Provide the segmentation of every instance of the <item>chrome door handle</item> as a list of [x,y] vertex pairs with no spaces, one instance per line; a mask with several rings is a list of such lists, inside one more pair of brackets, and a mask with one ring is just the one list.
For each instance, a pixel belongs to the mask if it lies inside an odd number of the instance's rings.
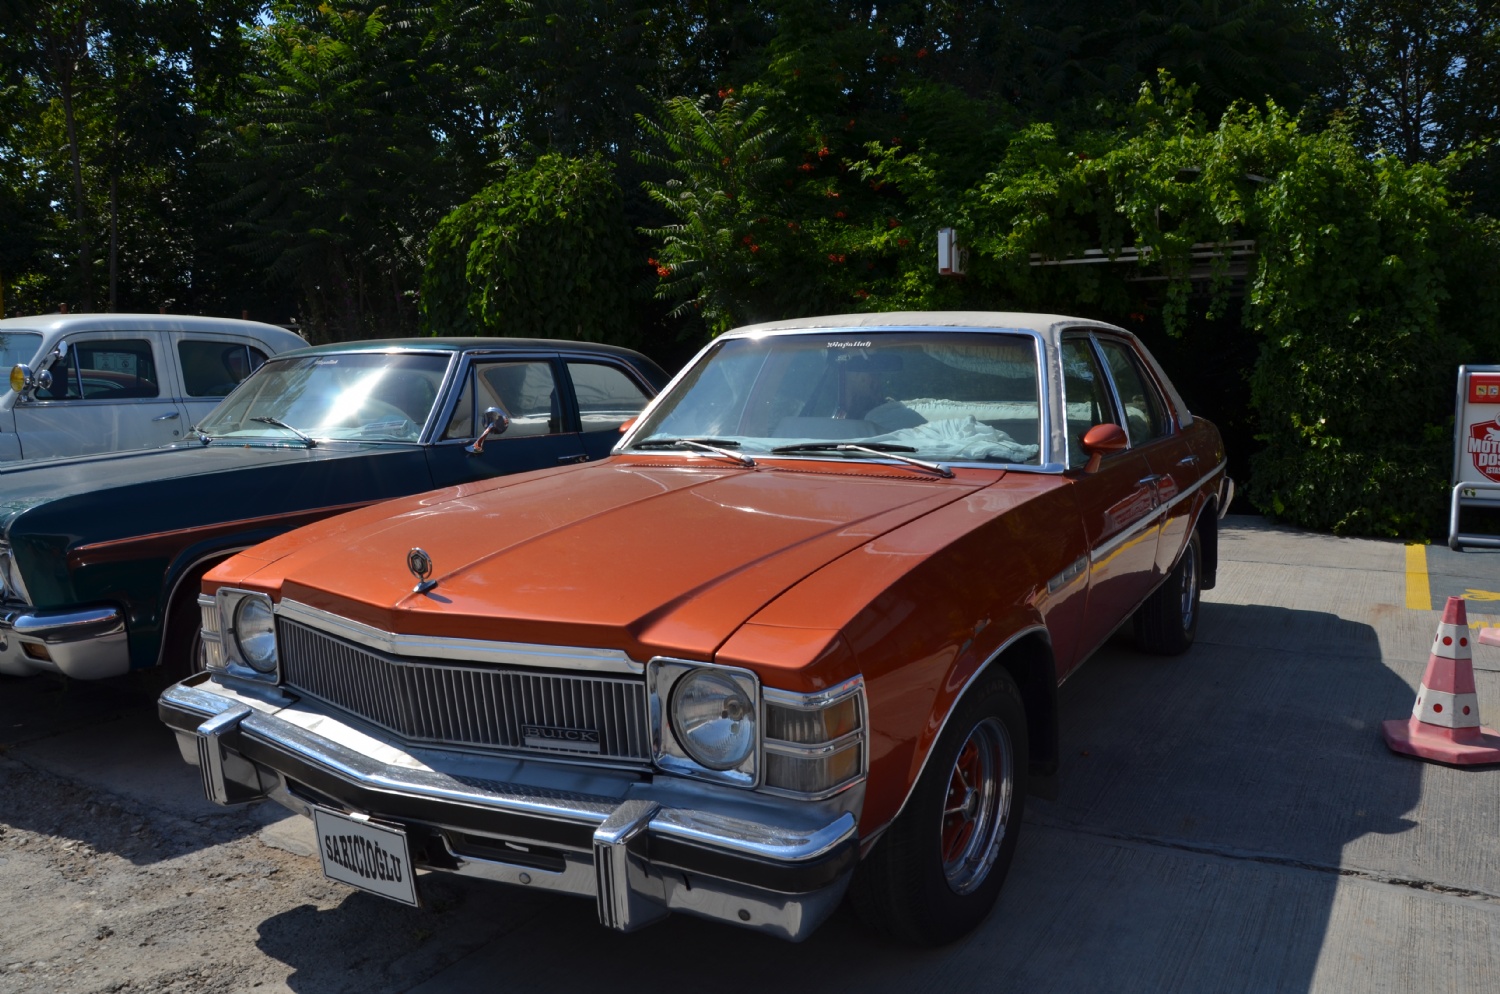
[[160,422],[177,419],[181,415],[176,411],[175,411],[152,418],[152,422]]
[[1179,460],[1177,465],[1182,466],[1194,466],[1199,462],[1199,458],[1195,455],[1190,455]]
[[559,457],[557,461],[560,464],[580,463],[588,460],[588,455],[585,453],[581,454],[569,455]]
[[1163,478],[1163,476],[1159,474],[1151,474],[1139,480],[1138,485],[1148,485],[1156,486]]

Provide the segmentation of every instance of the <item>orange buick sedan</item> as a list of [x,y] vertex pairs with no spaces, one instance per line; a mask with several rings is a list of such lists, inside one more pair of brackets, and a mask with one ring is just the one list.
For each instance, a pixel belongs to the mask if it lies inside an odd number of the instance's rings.
[[[1218,520],[1233,497],[1218,430],[1189,412],[1154,360],[1129,332],[1093,321],[1049,315],[976,312],[843,315],[749,326],[717,338],[628,426],[608,458],[439,490],[352,512],[281,536],[232,558],[206,576],[202,596],[203,671],[165,691],[159,709],[212,799],[225,805],[271,799],[313,819],[327,875],[411,906],[421,903],[422,871],[445,871],[591,898],[604,925],[629,931],[677,911],[803,940],[849,895],[866,921],[915,943],[944,944],[972,930],[992,908],[1014,852],[1028,790],[1046,789],[1058,763],[1057,685],[1126,622],[1145,650],[1181,654],[1194,640],[1201,591],[1215,582]],[[507,430],[508,412],[489,409],[490,435]]]

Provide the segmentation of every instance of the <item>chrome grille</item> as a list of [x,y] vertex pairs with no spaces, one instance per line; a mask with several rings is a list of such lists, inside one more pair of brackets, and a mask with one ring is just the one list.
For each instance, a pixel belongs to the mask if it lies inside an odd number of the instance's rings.
[[[393,657],[285,619],[277,619],[283,681],[290,688],[319,699],[412,742],[614,761],[649,762],[651,755],[647,726],[646,693],[644,680]],[[536,740],[566,730],[596,732],[598,741],[579,748],[558,735],[541,746]]]

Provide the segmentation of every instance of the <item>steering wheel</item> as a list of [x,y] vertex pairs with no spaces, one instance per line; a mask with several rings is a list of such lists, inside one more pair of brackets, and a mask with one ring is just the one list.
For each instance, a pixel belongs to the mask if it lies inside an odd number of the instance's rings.
[[343,420],[344,424],[359,429],[363,434],[376,425],[393,427],[380,433],[396,438],[415,438],[420,431],[420,426],[404,411],[395,405],[375,398],[364,398],[356,412]]

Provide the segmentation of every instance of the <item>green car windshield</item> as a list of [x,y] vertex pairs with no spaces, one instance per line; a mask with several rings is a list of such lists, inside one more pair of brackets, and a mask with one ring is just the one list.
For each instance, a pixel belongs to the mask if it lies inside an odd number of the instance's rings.
[[272,359],[235,389],[197,428],[212,439],[276,438],[296,440],[294,430],[317,440],[341,440],[417,442],[437,400],[449,358],[442,355],[414,354],[350,353]]
[[[1033,336],[1001,332],[836,332],[773,335],[723,341],[696,363],[633,436],[632,448],[688,447],[672,440],[688,440],[730,447],[742,454],[839,452],[832,443],[858,444],[921,459],[1025,465],[1038,463],[1040,418],[1037,342]],[[843,457],[869,458],[855,450],[842,450]]]

